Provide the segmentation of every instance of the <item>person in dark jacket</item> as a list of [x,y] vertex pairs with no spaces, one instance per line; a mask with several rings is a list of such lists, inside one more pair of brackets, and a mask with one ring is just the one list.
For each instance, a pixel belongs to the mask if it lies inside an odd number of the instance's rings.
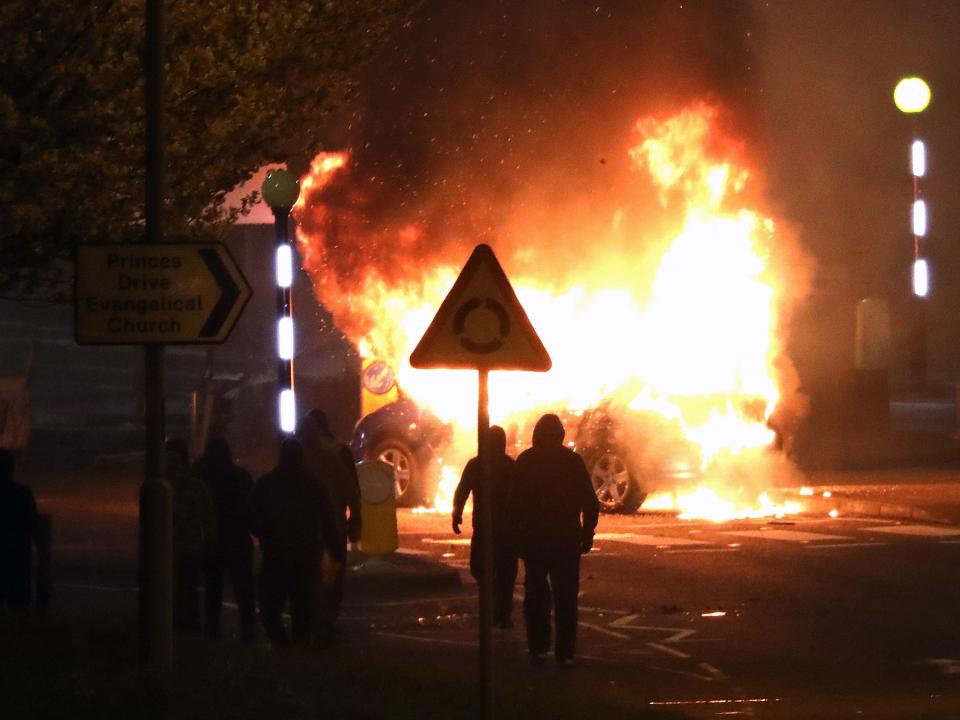
[[247,513],[253,486],[251,474],[235,463],[229,445],[223,437],[216,435],[209,437],[204,453],[194,465],[194,473],[204,482],[211,496],[217,523],[216,539],[204,560],[206,634],[219,638],[222,633],[221,624],[224,578],[229,576],[240,617],[241,640],[248,643],[254,640],[255,612],[253,569],[253,546]]
[[518,534],[525,571],[525,591],[524,608],[529,653],[534,664],[542,663],[550,646],[550,612],[552,603],[555,615],[556,636],[555,659],[561,666],[572,663],[575,651],[577,623],[580,555],[590,551],[599,514],[599,504],[582,458],[563,444],[565,430],[557,415],[547,414],[539,419],[534,429],[532,446],[517,458],[517,491],[515,507],[518,511]]
[[30,488],[14,481],[14,454],[9,450],[0,448],[0,609],[7,607],[17,610],[25,610],[29,607],[31,598],[31,581],[33,569],[33,546],[36,542],[38,515],[34,497]]
[[[491,426],[486,436],[487,449],[489,453],[493,494],[493,570],[494,624],[504,629],[512,627],[513,592],[518,570],[515,533],[514,498],[516,479],[515,461],[506,454],[506,433],[500,426]],[[482,576],[482,548],[483,530],[481,526],[481,516],[483,471],[479,456],[467,462],[454,495],[452,517],[452,529],[455,534],[460,534],[464,507],[468,497],[472,493],[474,499],[473,518],[473,532],[470,551],[470,570],[475,580],[480,584]]]
[[[262,623],[274,648],[290,644],[306,645],[310,642],[313,593],[319,561],[325,548],[331,553],[335,562],[345,562],[340,550],[332,511],[320,483],[304,466],[302,444],[294,438],[285,438],[281,444],[279,465],[256,482],[251,499],[251,525],[253,533],[259,538],[262,557],[260,581],[260,613]],[[289,637],[280,616],[289,601],[292,631]]]
[[[348,447],[337,441],[330,429],[326,415],[322,410],[314,409],[298,422],[296,433],[304,448],[304,465],[320,481],[329,500],[333,512],[337,539],[337,553],[345,557],[348,538],[353,544],[359,541],[361,530],[361,497],[354,459]],[[317,585],[315,632],[317,641],[324,644],[335,641],[336,624],[342,602],[345,571],[345,563],[335,563],[330,567],[333,553],[328,552],[322,560],[321,582]]]
[[182,438],[170,438],[165,443],[166,461],[166,474],[172,490],[174,574],[174,625],[179,631],[200,632],[199,587],[202,563],[214,537],[216,528],[212,501],[209,493],[202,481],[190,472],[187,444]]

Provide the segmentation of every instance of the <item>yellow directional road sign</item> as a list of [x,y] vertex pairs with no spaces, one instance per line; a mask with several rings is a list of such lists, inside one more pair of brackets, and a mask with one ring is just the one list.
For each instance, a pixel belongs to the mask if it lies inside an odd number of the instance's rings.
[[492,249],[487,245],[478,245],[440,307],[434,319],[410,357],[411,365],[417,368],[469,368],[491,370],[520,370],[545,371],[551,369],[551,359],[526,315]]
[[164,243],[160,244],[87,244],[78,247],[76,260],[75,303],[75,333],[78,344],[220,343],[227,338],[252,293],[249,285],[225,246],[219,243]]

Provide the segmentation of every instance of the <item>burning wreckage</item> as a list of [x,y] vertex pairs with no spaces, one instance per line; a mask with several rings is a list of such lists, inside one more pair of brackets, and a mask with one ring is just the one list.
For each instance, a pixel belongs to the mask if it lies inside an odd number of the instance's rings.
[[517,202],[487,238],[466,237],[425,224],[378,225],[363,211],[365,180],[355,176],[349,152],[319,154],[304,179],[296,212],[298,246],[319,299],[364,359],[363,389],[381,405],[358,421],[353,446],[358,459],[379,458],[393,465],[400,502],[448,510],[461,468],[475,450],[475,375],[466,371],[423,371],[410,368],[409,355],[457,275],[465,250],[481,239],[493,245],[509,271],[518,296],[555,362],[550,373],[492,373],[490,380],[491,421],[506,427],[518,450],[527,442],[534,422],[545,411],[564,417],[568,443],[584,456],[601,504],[607,511],[632,511],[640,506],[678,510],[682,516],[722,519],[797,512],[798,506],[773,503],[767,491],[795,472],[784,451],[801,416],[797,376],[784,348],[790,311],[805,293],[810,273],[808,260],[787,230],[766,214],[742,146],[721,131],[721,110],[699,102],[669,117],[640,119],[625,158],[630,169],[611,190],[614,210],[606,215],[587,193],[543,207]]

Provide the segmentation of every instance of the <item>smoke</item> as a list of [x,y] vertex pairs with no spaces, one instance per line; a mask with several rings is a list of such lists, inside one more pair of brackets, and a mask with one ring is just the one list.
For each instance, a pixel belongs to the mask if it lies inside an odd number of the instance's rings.
[[[626,154],[636,117],[674,112],[694,99],[720,101],[728,110],[734,136],[755,126],[751,16],[747,6],[725,2],[586,2],[535,0],[522,3],[495,1],[470,3],[427,2],[360,83],[354,105],[331,134],[338,146],[351,148],[350,172],[309,203],[326,207],[327,238],[338,281],[355,288],[372,266],[387,279],[400,267],[408,279],[413,265],[429,270],[439,262],[461,263],[475,243],[490,242],[510,269],[522,270],[544,261],[525,252],[538,244],[550,247],[551,270],[572,271],[588,237],[604,235],[613,213],[625,206],[642,215],[633,186],[639,181]],[[300,217],[305,226],[311,222],[309,211]]]

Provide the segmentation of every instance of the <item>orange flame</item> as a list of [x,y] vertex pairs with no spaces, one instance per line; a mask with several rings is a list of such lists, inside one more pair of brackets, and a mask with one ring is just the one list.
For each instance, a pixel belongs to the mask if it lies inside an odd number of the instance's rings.
[[[511,275],[517,294],[555,363],[549,374],[493,373],[490,380],[491,421],[528,428],[544,410],[580,413],[603,403],[621,422],[616,441],[636,467],[657,453],[658,438],[635,428],[630,418],[652,414],[698,452],[700,488],[676,497],[687,499],[680,510],[697,517],[742,517],[791,511],[775,505],[760,491],[745,498],[742,487],[747,468],[775,439],[767,421],[795,391],[794,373],[783,352],[783,323],[806,281],[805,270],[775,221],[750,205],[746,195],[752,176],[740,160],[738,147],[720,132],[717,109],[700,103],[663,120],[645,118],[635,125],[640,141],[627,151],[635,170],[651,180],[669,228],[664,237],[630,237],[618,211],[609,224],[611,241],[596,246],[618,251],[592,251],[593,242],[583,239],[575,280],[566,282],[551,270],[551,243],[531,241],[499,255],[509,273],[512,259],[524,267]],[[333,211],[323,203],[306,201],[299,213],[310,213],[311,228],[298,227],[299,246],[320,298],[363,355],[392,363],[403,391],[454,427],[454,442],[443,452],[446,465],[458,469],[470,455],[475,434],[476,374],[464,371],[418,371],[409,366],[410,354],[457,275],[458,267],[440,254],[422,270],[414,266],[387,271],[371,263],[348,284],[327,263],[337,244],[329,237]],[[315,159],[301,197],[316,197],[348,168],[348,153],[323,153]],[[391,231],[390,243],[414,248],[419,230],[410,226]],[[443,493],[458,473],[444,470]],[[468,254],[460,245],[457,260]]]

